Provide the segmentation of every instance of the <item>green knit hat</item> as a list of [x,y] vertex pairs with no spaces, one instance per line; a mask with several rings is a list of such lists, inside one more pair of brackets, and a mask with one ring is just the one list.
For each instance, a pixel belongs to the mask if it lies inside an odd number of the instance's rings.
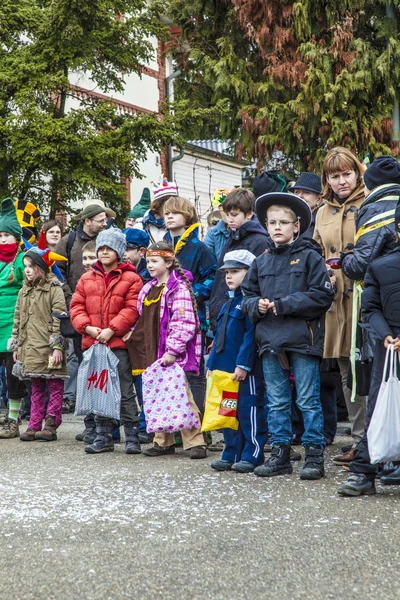
[[0,232],[6,232],[12,235],[19,241],[22,236],[22,229],[17,218],[16,214],[16,210],[12,198],[7,198],[2,201],[1,205],[0,216]]
[[144,188],[141,197],[139,201],[132,209],[129,213],[126,218],[130,218],[137,219],[143,217],[146,212],[150,207],[151,203],[151,194],[149,188]]

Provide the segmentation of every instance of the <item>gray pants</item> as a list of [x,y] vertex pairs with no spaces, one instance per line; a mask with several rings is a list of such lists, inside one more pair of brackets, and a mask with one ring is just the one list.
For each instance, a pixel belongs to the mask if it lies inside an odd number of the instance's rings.
[[351,426],[351,433],[354,445],[358,443],[363,437],[366,422],[366,418],[367,396],[360,396],[356,394],[355,398],[355,402],[351,402],[351,391],[347,386],[347,377],[350,361],[350,359],[346,357],[342,357],[337,360],[340,371],[344,396]]
[[68,372],[69,378],[64,381],[64,399],[67,399],[75,403],[76,396],[77,382],[77,374],[79,366],[78,359],[74,351],[73,339],[68,340],[67,359]]
[[[121,394],[121,411],[120,416],[121,424],[131,427],[138,424],[139,420],[137,397],[135,388],[133,383],[132,370],[128,352],[126,349],[116,348],[111,349],[119,360],[118,367],[118,373],[120,382]],[[95,420],[104,421],[104,417],[102,417]],[[86,424],[86,417],[85,419],[85,426]]]

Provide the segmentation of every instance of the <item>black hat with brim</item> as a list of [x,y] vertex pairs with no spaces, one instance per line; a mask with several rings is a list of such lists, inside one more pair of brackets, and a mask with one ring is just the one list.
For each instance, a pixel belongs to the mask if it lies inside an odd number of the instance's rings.
[[312,213],[308,204],[300,197],[294,194],[283,192],[273,192],[262,195],[256,199],[256,214],[261,225],[266,228],[265,220],[266,221],[267,210],[274,205],[281,205],[290,208],[296,215],[300,223],[300,234],[304,233],[309,227],[312,221]]

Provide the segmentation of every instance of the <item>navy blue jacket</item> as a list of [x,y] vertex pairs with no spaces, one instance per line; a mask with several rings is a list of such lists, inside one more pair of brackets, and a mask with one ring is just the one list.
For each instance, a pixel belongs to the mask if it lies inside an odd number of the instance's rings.
[[[181,267],[191,273],[193,277],[193,283],[192,285],[197,302],[198,314],[202,330],[206,331],[208,327],[207,323],[206,308],[205,302],[209,299],[214,281],[216,269],[216,259],[204,243],[198,239],[198,231],[194,230],[188,235],[183,246],[176,255]],[[175,248],[180,238],[176,236],[173,241],[168,231],[164,239]]]
[[364,289],[361,302],[363,321],[369,324],[382,342],[388,334],[395,338],[399,335],[400,331],[400,246],[396,246],[394,250],[384,256],[378,258],[371,263],[367,271],[364,282]]
[[[229,237],[225,245],[218,262],[218,267],[222,266],[225,254],[228,252],[241,249],[245,249],[258,256],[264,252],[268,246],[269,240],[269,236],[266,231],[260,224],[255,215],[251,220],[246,222],[236,231],[230,231]],[[217,270],[215,280],[210,299],[210,323],[214,334],[216,330],[218,315],[226,300],[226,293],[228,290],[225,280],[225,273],[221,271]]]
[[347,277],[353,280],[363,280],[368,267],[371,261],[393,249],[395,242],[395,222],[394,215],[397,203],[400,199],[400,184],[385,184],[373,190],[360,207],[356,220],[356,238],[363,226],[365,232],[358,239],[352,252],[347,253],[342,260],[342,270]]
[[140,261],[136,269],[137,273],[141,276],[145,283],[146,283],[152,279],[147,269],[147,263],[145,258],[143,256]]
[[[322,356],[325,331],[325,314],[332,302],[334,295],[327,272],[325,263],[321,256],[321,247],[313,240],[301,236],[290,245],[276,247],[271,241],[267,252],[256,258],[242,284],[243,296],[242,309],[256,325],[255,335],[260,355],[266,351],[280,352],[291,351],[312,355]],[[268,299],[275,302],[277,316],[270,310],[267,314],[261,315],[258,310],[259,299]]]

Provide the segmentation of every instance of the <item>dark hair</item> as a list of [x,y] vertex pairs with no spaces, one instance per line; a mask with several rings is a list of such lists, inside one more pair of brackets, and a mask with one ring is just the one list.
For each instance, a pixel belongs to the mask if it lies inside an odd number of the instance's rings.
[[233,210],[238,210],[242,212],[246,215],[251,212],[255,212],[255,196],[251,191],[244,188],[238,188],[229,193],[224,201],[222,205],[225,213],[227,213]]
[[82,247],[82,255],[85,251],[89,252],[96,251],[96,242],[93,240],[89,241]]
[[[196,332],[200,331],[200,324],[198,314],[197,306],[197,302],[191,283],[182,269],[178,260],[175,255],[173,259],[163,257],[165,261],[171,260],[172,264],[170,268],[172,270],[176,270],[185,282],[191,297],[194,312],[197,325]],[[174,252],[172,245],[163,241],[161,241],[148,247],[147,251],[156,250],[162,250],[172,252]]]
[[64,227],[62,223],[56,219],[52,219],[50,220],[44,222],[42,227],[45,233],[45,234],[49,231],[47,230],[54,228],[52,227],[58,226],[62,236],[64,232]]

